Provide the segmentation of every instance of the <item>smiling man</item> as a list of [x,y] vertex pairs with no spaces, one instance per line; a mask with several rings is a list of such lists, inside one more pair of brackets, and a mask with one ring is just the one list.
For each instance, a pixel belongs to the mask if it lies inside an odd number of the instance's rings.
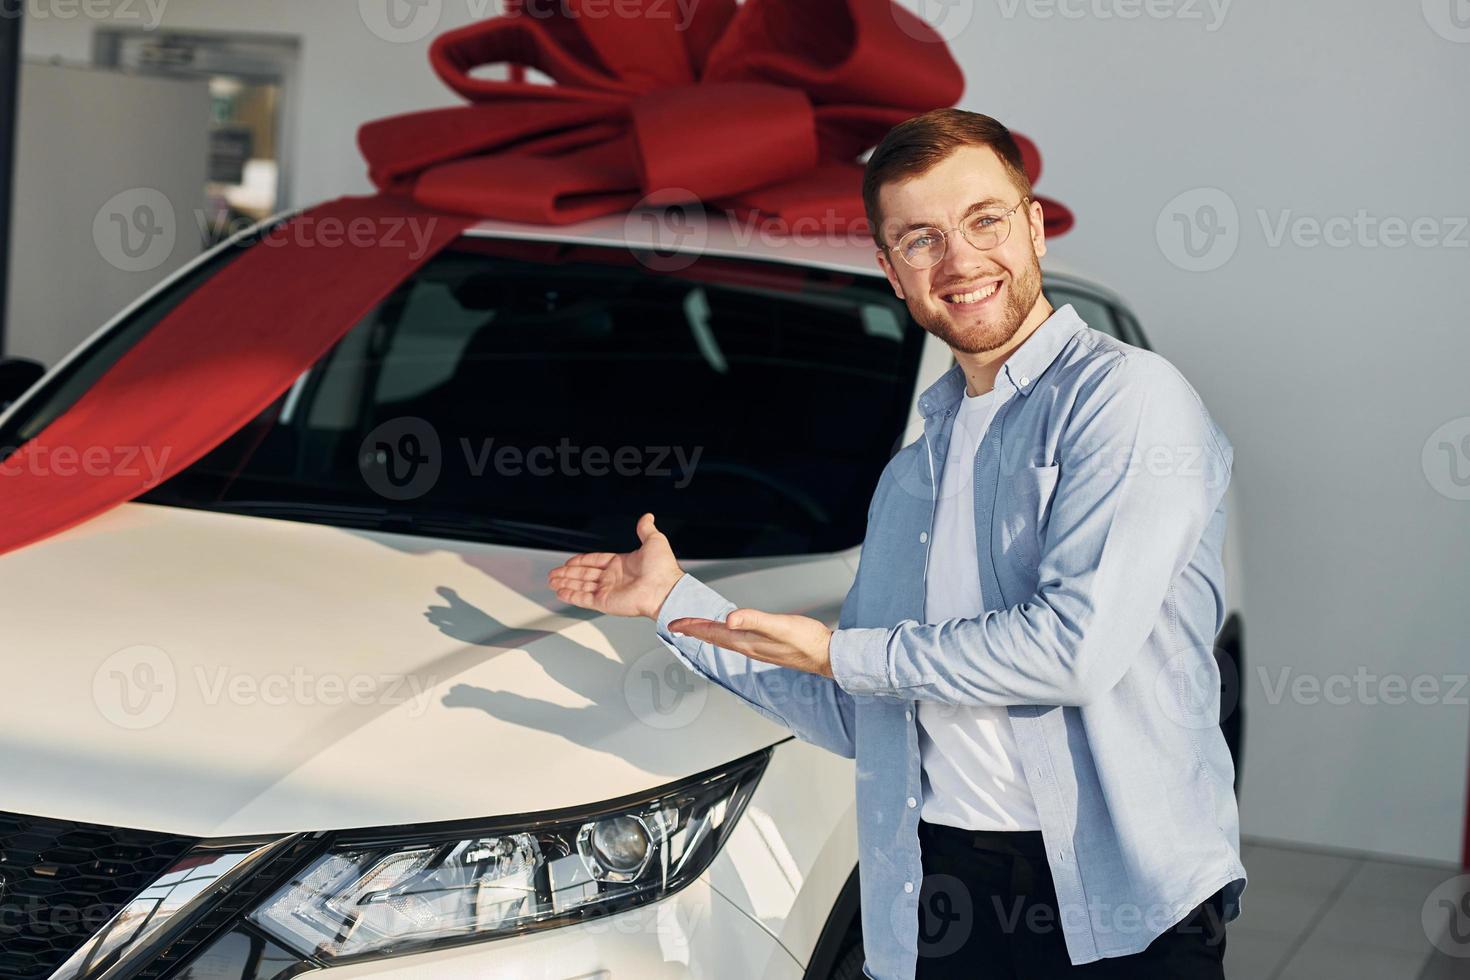
[[1222,978],[1225,924],[1238,914],[1246,876],[1240,861],[1233,767],[1218,724],[1219,686],[1212,646],[1224,617],[1222,551],[1231,448],[1186,380],[1165,359],[1095,331],[1069,305],[1054,311],[1041,292],[1044,219],[1011,134],[991,117],[946,108],[896,126],[869,158],[864,191],[881,267],[917,322],[952,348],[956,364],[918,398],[925,434],[890,459],[872,498],[859,568],[834,630],[811,618],[738,607],[683,570],[650,513],[638,520],[639,551],[576,555],[548,576],[560,599],[603,612],[654,619],[658,637],[679,659],[807,740],[856,759],[865,975],[878,978],[1015,977]]

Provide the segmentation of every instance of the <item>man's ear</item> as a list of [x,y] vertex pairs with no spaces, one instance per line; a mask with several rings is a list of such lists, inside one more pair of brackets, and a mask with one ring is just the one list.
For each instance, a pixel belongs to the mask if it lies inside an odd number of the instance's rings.
[[876,252],[876,258],[878,263],[894,290],[897,297],[902,300],[906,300],[903,291],[901,282],[894,267],[888,258],[886,250],[879,248]]
[[1035,254],[1039,258],[1045,255],[1047,250],[1044,221],[1043,208],[1039,201],[1033,198],[1028,209],[1028,215],[1032,241]]

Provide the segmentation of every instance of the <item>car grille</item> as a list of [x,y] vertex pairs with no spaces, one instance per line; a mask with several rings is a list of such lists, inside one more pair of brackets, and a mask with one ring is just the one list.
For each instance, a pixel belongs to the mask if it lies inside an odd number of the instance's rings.
[[156,833],[26,816],[0,812],[0,976],[8,980],[43,980],[140,891],[156,879],[196,843],[193,839]]

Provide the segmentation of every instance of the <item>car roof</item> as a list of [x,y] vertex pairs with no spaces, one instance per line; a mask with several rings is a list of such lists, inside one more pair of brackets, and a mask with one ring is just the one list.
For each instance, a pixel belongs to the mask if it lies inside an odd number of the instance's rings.
[[[657,249],[668,252],[689,252],[718,257],[744,258],[825,269],[875,277],[882,276],[874,258],[874,244],[869,236],[817,229],[785,235],[763,229],[759,222],[716,212],[690,210],[679,216],[660,209],[644,209],[562,225],[534,224],[485,219],[467,229],[466,234],[476,237]],[[1042,263],[1048,281],[1085,289],[1126,308],[1127,304],[1114,291],[1049,256]]]

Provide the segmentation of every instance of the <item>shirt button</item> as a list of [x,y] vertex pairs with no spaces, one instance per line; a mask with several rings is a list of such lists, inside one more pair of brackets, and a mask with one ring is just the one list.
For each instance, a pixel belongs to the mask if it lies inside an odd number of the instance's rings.
[[916,807],[917,803],[916,798],[911,796],[907,800],[907,805],[910,809]]
[[927,542],[928,536],[927,531],[921,531],[919,537],[919,541],[922,543]]
[[913,714],[911,710],[905,710],[905,716],[906,720],[912,720]]
[[1028,376],[1023,375],[1020,380],[1020,385],[1023,387],[1029,384],[1030,380]]
[[912,882],[904,882],[904,891],[907,893],[912,893],[914,887]]

